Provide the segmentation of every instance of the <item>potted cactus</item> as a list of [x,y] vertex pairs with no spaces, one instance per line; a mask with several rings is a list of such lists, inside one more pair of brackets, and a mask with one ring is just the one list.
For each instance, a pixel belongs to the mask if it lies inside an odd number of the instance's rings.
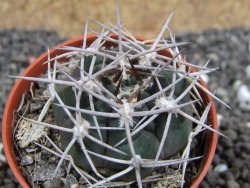
[[[13,139],[19,149],[34,145],[42,150],[53,154],[58,158],[52,179],[56,177],[60,170],[61,166],[66,164],[83,179],[86,187],[108,187],[136,185],[141,188],[146,184],[157,187],[158,183],[163,187],[171,186],[182,187],[188,186],[197,187],[207,171],[213,157],[217,140],[217,118],[213,100],[221,101],[207,89],[205,84],[200,77],[215,70],[207,67],[208,62],[203,66],[194,65],[185,61],[177,48],[188,43],[177,43],[169,30],[168,25],[172,15],[168,18],[161,31],[155,40],[147,40],[139,36],[134,36],[121,26],[118,8],[117,9],[117,25],[109,27],[98,22],[95,22],[102,27],[102,31],[93,35],[87,35],[88,29],[88,21],[86,22],[84,36],[61,44],[36,59],[26,70],[22,76],[12,76],[19,79],[15,85],[6,104],[3,122],[3,140],[5,152],[11,168],[22,186],[27,187],[31,185],[23,176],[18,166],[13,149]],[[39,93],[39,101],[43,101],[41,109],[32,115],[24,110],[30,97],[36,97]],[[197,164],[195,174],[188,175],[189,163]],[[58,140],[54,140],[50,135],[52,131],[58,133]],[[163,35],[167,30],[170,35],[170,40],[164,39]],[[41,139],[45,139],[47,144],[42,143]],[[203,144],[194,144],[194,140]],[[15,115],[17,111],[19,115]]]

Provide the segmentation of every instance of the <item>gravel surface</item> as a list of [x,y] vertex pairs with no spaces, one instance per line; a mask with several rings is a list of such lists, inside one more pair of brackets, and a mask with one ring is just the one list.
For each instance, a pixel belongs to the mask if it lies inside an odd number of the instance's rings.
[[[225,31],[211,30],[200,33],[185,34],[177,37],[177,41],[186,41],[193,42],[184,52],[188,61],[198,64],[203,63],[210,58],[211,62],[211,67],[219,67],[218,71],[213,73],[207,78],[210,89],[231,106],[231,110],[216,102],[219,115],[220,127],[221,132],[227,136],[227,138],[220,137],[219,142],[214,160],[210,170],[200,187],[204,188],[213,187],[246,188],[250,188],[250,115],[250,82],[249,70],[250,60],[249,44],[250,38],[250,29],[239,29],[223,30]],[[7,75],[19,75],[28,64],[29,60],[39,55],[47,49],[64,40],[55,33],[46,31],[0,30],[0,83],[1,87],[0,94],[0,124],[1,124],[3,109],[8,94],[14,82],[12,79],[7,78]],[[0,187],[19,187],[9,168],[0,155]]]

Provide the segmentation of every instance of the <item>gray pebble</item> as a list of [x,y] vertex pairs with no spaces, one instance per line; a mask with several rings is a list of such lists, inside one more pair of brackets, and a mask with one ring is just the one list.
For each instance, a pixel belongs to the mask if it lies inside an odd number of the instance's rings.
[[250,170],[249,169],[245,169],[241,172],[241,176],[244,181],[248,181],[250,178]]
[[225,187],[226,181],[224,179],[220,178],[219,180],[218,178],[218,184],[223,187],[224,185]]
[[233,161],[235,158],[235,153],[233,149],[234,148],[229,148],[231,149],[226,149],[223,154],[223,156],[225,156],[228,160],[229,161]]
[[231,139],[233,141],[237,140],[238,136],[236,132],[234,130],[230,129],[227,130],[223,133],[229,138],[227,139]]
[[228,171],[223,174],[223,178],[227,181],[229,181],[235,179],[233,173],[230,171]]
[[57,179],[48,180],[43,183],[44,188],[57,188],[62,187],[62,181],[60,179],[56,178]]
[[240,188],[240,186],[237,182],[233,180],[229,180],[228,182],[227,180],[227,188]]

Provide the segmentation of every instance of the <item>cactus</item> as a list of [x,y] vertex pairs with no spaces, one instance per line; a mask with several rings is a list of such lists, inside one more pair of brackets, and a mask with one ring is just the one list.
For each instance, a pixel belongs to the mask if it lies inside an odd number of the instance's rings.
[[[122,160],[131,160],[134,154],[143,159],[168,159],[182,150],[187,144],[189,135],[193,127],[192,122],[188,119],[173,115],[170,121],[167,104],[172,102],[165,97],[169,95],[167,91],[158,96],[160,90],[168,87],[172,82],[175,73],[163,70],[158,72],[156,76],[147,83],[148,78],[153,75],[152,71],[146,67],[142,69],[136,68],[141,66],[140,57],[130,61],[129,57],[130,53],[126,57],[117,62],[117,66],[109,73],[104,72],[90,82],[84,84],[93,90],[90,91],[100,90],[100,95],[104,96],[108,99],[107,93],[113,94],[114,101],[119,108],[120,114],[114,109],[102,100],[92,97],[88,92],[84,91],[80,94],[80,109],[85,109],[91,111],[91,106],[93,106],[93,116],[85,113],[79,115],[86,126],[96,127],[100,127],[99,135],[97,129],[92,130],[83,126],[88,135],[83,137],[83,142],[87,150],[94,152],[100,155]],[[96,168],[104,169],[105,174],[111,175],[125,169],[127,165],[119,164],[100,158],[93,156],[91,157]],[[109,66],[111,62],[107,61],[101,56],[96,56],[95,64],[93,71],[89,70],[94,56],[84,57],[84,72],[90,76],[90,72],[94,75]],[[74,91],[77,89],[70,86],[60,86],[55,89],[65,106],[76,107],[76,99]],[[64,111],[62,106],[53,105],[53,111],[56,122],[56,124],[66,128],[74,128],[75,124]],[[77,165],[84,169],[92,170],[86,158],[82,153],[80,145],[76,143],[71,148],[69,152]],[[179,98],[189,85],[185,79],[181,79],[175,86],[175,90],[172,94],[173,98]],[[62,132],[60,133],[63,148],[66,149],[72,138],[72,133]],[[80,75],[81,70],[77,67],[69,76],[77,80],[81,80]],[[136,180],[135,176],[132,172],[121,177],[121,180]],[[140,171],[142,178],[150,174],[153,169],[142,168]],[[95,112],[114,113],[115,117],[99,116],[94,116]],[[116,149],[110,149],[93,141],[87,136],[90,136]],[[188,92],[180,101],[181,104],[190,103],[190,96]],[[188,105],[184,105],[183,110],[192,117],[192,110]],[[127,137],[130,136],[126,132],[126,128],[130,131],[133,148],[132,152]],[[147,117],[145,115],[153,109],[162,109],[162,113],[155,112]],[[137,102],[147,100],[149,96],[153,96],[158,95],[150,101],[137,105]],[[169,127],[167,136],[165,139],[163,134],[166,127],[166,123]],[[94,83],[96,83],[107,89],[106,93]],[[102,130],[102,127],[110,127],[115,129],[109,130]],[[126,63],[125,67],[121,67],[120,63]],[[72,113],[76,112],[78,109],[72,109]],[[162,148],[159,147],[161,142],[164,143]],[[58,105],[58,100],[55,99],[54,103]],[[153,119],[146,123],[154,114]],[[134,113],[140,112],[139,117]],[[118,52],[117,47],[113,51]],[[151,68],[157,68],[151,64]]]
[[[168,26],[172,16],[170,15],[156,39],[151,41],[141,41],[126,30],[121,26],[118,8],[117,5],[117,25],[112,28],[96,22],[102,28],[102,32],[96,33],[96,38],[90,45],[86,45],[88,26],[89,21],[86,21],[85,30],[82,47],[74,47],[66,46],[57,50],[66,50],[63,54],[52,58],[48,57],[48,65],[47,78],[15,77],[29,80],[48,83],[47,94],[49,98],[37,121],[25,118],[35,125],[40,125],[59,130],[60,132],[61,148],[57,146],[49,139],[56,151],[51,150],[37,143],[38,145],[60,157],[55,173],[56,174],[63,161],[68,160],[73,167],[86,181],[90,187],[127,185],[136,181],[140,188],[145,180],[155,181],[153,173],[160,173],[164,168],[178,163],[182,169],[181,186],[183,186],[186,167],[190,160],[200,159],[198,157],[190,158],[191,141],[194,137],[205,130],[213,131],[220,134],[207,125],[207,118],[212,102],[206,104],[200,95],[199,91],[203,91],[216,100],[226,104],[200,84],[200,77],[215,70],[206,67],[209,61],[203,66],[193,65],[184,61],[180,54],[178,47],[188,43],[177,43]],[[42,121],[51,105],[56,124],[49,124]],[[170,33],[170,41],[164,39],[163,35],[166,30]],[[196,72],[190,71],[190,67],[197,68]]]

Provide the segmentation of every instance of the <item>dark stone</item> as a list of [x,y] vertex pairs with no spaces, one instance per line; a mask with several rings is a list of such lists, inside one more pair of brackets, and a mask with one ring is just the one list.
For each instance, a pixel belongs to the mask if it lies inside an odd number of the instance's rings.
[[233,148],[232,148],[225,150],[225,152],[223,154],[223,156],[227,158],[232,161],[234,160],[235,156],[235,154]]
[[200,188],[210,188],[209,184],[207,183],[208,182],[202,181],[200,185]]
[[[238,179],[241,173],[241,172],[240,168],[236,167],[232,169],[231,168],[231,172],[232,172],[235,179]],[[236,166],[237,166],[237,165],[236,164]]]
[[[242,143],[242,146],[241,146],[244,152],[248,153],[249,154],[250,154],[250,142],[246,142]],[[250,155],[248,155],[248,156],[249,156]]]
[[243,171],[241,173],[241,177],[244,181],[248,181],[250,178],[250,170],[248,169],[243,169]]
[[238,168],[239,168],[239,169],[244,167],[245,165],[245,161],[244,161],[240,158],[236,158],[233,164],[232,162],[232,166],[233,165]]
[[238,136],[236,132],[234,130],[230,129],[226,130],[224,133],[228,138],[226,139],[229,139],[233,141],[237,140]]
[[206,176],[206,178],[209,183],[209,185],[214,187],[217,183],[218,178],[218,174],[214,172],[211,171],[210,170]]
[[227,188],[240,188],[240,186],[237,182],[233,180],[229,180],[228,182],[227,180]]
[[229,171],[225,172],[223,175],[222,173],[222,177],[227,181],[235,179],[234,178],[233,173]]
[[234,145],[233,141],[229,138],[223,138],[219,141],[222,143],[224,147],[229,148],[233,147]]
[[224,179],[220,178],[218,181],[219,186],[223,187],[224,185],[225,187],[226,181]]

